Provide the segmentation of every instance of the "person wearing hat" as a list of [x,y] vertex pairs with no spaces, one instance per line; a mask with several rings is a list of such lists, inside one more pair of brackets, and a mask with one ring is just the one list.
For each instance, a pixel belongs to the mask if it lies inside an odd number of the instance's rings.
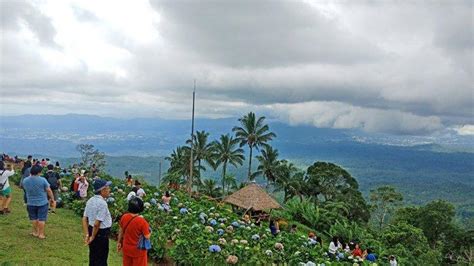
[[112,219],[106,201],[110,194],[110,188],[111,182],[100,179],[97,179],[93,185],[95,195],[87,201],[82,221],[84,236],[84,243],[89,246],[89,265],[94,266],[98,266],[107,265],[107,262],[109,250],[109,239],[110,229],[112,225]]

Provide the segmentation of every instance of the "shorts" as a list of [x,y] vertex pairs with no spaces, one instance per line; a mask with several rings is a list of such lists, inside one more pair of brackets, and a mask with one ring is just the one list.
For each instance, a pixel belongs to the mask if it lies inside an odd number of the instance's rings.
[[54,198],[55,201],[58,201],[59,193],[58,189],[53,189],[52,191]]
[[47,205],[39,206],[35,206],[27,205],[27,209],[30,221],[38,220],[43,222],[47,220],[47,218],[49,206],[48,205],[50,204],[45,204]]
[[0,191],[0,197],[3,197],[10,198],[11,190],[11,188],[9,187],[5,189]]

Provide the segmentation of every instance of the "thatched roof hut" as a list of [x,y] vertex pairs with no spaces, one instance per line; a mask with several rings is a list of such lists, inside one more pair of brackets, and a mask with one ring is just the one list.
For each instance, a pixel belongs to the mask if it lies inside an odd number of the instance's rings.
[[281,208],[281,205],[274,199],[269,195],[259,185],[255,183],[251,183],[243,188],[228,196],[224,200],[224,202],[231,204],[244,209],[249,210],[259,211],[273,209]]

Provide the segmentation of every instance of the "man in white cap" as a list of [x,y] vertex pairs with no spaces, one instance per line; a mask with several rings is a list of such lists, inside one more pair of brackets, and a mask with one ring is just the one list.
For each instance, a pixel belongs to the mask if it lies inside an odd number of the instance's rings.
[[93,185],[95,195],[87,201],[82,221],[83,226],[84,238],[85,244],[89,246],[89,265],[94,266],[100,266],[107,265],[107,262],[109,250],[109,241],[110,229],[112,225],[112,220],[110,212],[109,212],[106,200],[110,194],[110,188],[111,182],[100,179],[97,179]]

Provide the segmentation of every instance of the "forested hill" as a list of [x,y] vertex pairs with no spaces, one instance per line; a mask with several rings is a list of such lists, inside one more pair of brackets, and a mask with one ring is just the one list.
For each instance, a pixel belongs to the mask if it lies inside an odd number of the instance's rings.
[[[458,214],[462,217],[474,217],[474,198],[470,195],[474,188],[474,137],[458,135],[448,131],[437,137],[401,136],[382,134],[373,134],[352,130],[326,129],[303,126],[290,126],[282,123],[269,121],[270,129],[278,135],[270,144],[279,151],[280,157],[291,161],[303,169],[317,161],[328,161],[343,166],[358,180],[362,191],[366,194],[375,187],[386,184],[393,185],[403,192],[407,203],[420,204],[439,198],[449,200],[459,207]],[[166,173],[168,162],[162,159],[168,155],[190,135],[188,121],[155,119],[119,119],[82,115],[46,116],[22,116],[1,118],[0,151],[10,154],[26,155],[34,152],[40,157],[49,157],[58,159],[67,164],[77,161],[77,159],[68,160],[63,158],[80,156],[75,147],[80,143],[90,143],[107,154],[107,171],[116,176],[122,176],[127,169],[133,174],[143,176],[152,183],[158,182],[158,162],[163,161],[162,173]],[[196,125],[198,130],[205,130],[210,133],[209,139],[214,140],[221,134],[228,134],[237,123],[235,118],[227,119],[198,119]],[[228,171],[234,174],[239,181],[246,177],[245,167],[237,169],[229,167]],[[219,178],[220,169],[215,172],[208,167],[204,177]]]

